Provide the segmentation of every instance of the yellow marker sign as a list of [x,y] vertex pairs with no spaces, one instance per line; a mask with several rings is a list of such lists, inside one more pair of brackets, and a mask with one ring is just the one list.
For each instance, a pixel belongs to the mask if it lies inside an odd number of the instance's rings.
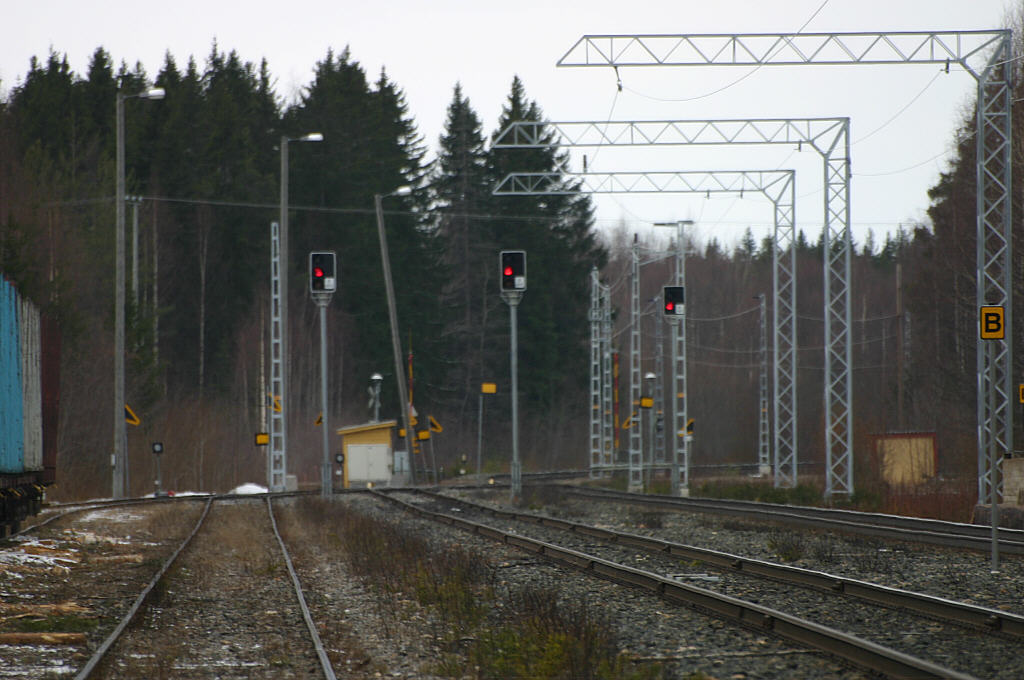
[[640,406],[643,408],[652,408],[654,404],[653,398],[649,397],[642,397],[640,401]]
[[1019,387],[1019,402],[1023,404],[1024,404],[1024,384],[1019,384],[1018,389]]
[[422,430],[417,432],[417,440],[430,440],[430,430]]
[[267,395],[269,403],[270,403],[274,412],[278,413],[282,412],[280,397],[268,393]]
[[323,423],[323,416],[322,412],[320,412],[317,419],[316,418],[315,425],[320,427]]
[[979,317],[980,329],[980,338],[984,340],[1001,339],[1005,339],[1004,306],[981,306]]
[[269,433],[260,432],[255,434],[255,446],[264,446],[269,444],[270,438]]
[[496,383],[484,382],[481,386],[481,392],[484,394],[496,394]]
[[141,424],[141,420],[139,418],[132,410],[128,404],[125,404],[125,417],[126,423],[130,425],[137,426]]
[[437,421],[432,415],[428,415],[428,418],[430,426],[430,431],[437,433],[441,433],[443,430],[442,426]]

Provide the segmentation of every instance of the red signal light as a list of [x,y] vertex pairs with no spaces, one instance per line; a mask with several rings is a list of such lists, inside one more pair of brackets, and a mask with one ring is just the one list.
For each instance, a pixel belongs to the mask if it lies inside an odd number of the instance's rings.
[[322,278],[324,275],[324,271],[323,269],[319,267],[315,267],[313,271],[313,274],[315,278]]
[[666,302],[665,307],[666,312],[670,312],[674,311],[674,306],[675,306],[674,302],[668,301],[670,302]]
[[504,276],[512,276],[513,274],[513,268],[510,266],[506,266],[503,271]]

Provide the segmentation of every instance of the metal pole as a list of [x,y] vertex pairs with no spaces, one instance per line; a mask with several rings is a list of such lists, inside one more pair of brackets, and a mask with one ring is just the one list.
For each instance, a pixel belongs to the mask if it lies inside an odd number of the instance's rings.
[[434,485],[437,485],[439,481],[438,478],[438,470],[435,453],[434,446],[434,438],[432,437],[428,440],[430,444],[431,462],[433,470],[432,478]]
[[651,406],[645,410],[639,409],[643,416],[647,421],[648,436],[647,455],[646,459],[643,464],[645,491],[649,493],[653,476],[653,469],[655,462],[655,412],[656,408],[654,404],[653,395],[653,383],[656,378],[651,374],[647,374],[646,381],[648,384],[648,392],[651,396]]
[[390,324],[395,374],[405,435],[406,446],[412,483],[416,483],[410,420],[410,406],[408,399],[405,382],[405,374],[402,361],[399,331],[395,301],[383,215],[382,194],[375,194],[374,198],[378,232],[387,299]]
[[522,496],[521,480],[521,464],[519,456],[518,390],[517,341],[517,306],[519,301],[518,296],[510,294],[508,299],[510,311],[511,343],[510,350],[511,376],[511,402],[512,436],[511,491],[511,495],[513,502]]
[[321,404],[322,418],[321,422],[322,434],[322,484],[321,497],[330,497],[332,490],[331,472],[332,468],[329,449],[328,404],[328,387],[327,344],[326,313],[327,301],[317,302],[319,308],[320,334],[321,392]]
[[[289,137],[282,136],[280,142],[280,205],[279,228],[279,273],[280,363],[280,391],[279,400],[281,412],[280,425],[280,449],[282,460],[286,461],[287,451],[287,431],[289,362],[288,289],[288,282],[290,272],[288,250],[288,148]],[[277,486],[272,485],[271,492],[284,491],[287,484],[285,466]]]
[[[989,437],[988,442],[988,464],[991,475],[989,489],[991,533],[991,560],[990,573],[995,574],[999,573],[998,530],[999,518],[999,494],[1000,480],[996,477],[997,463],[996,442],[995,437]],[[996,372],[995,364],[995,341],[987,340],[985,344],[988,361],[988,370],[992,376]],[[989,409],[990,413],[994,412],[995,406],[995,390],[991,390],[988,395],[989,399]]]
[[138,247],[138,209],[141,202],[141,197],[137,196],[132,197],[133,214],[132,237],[132,281],[133,303],[138,314],[139,291],[138,290],[139,279],[138,270],[139,270],[138,263],[139,258]]
[[476,475],[479,476],[481,471],[482,439],[483,400],[483,393],[482,390],[478,396],[478,433],[477,444],[476,467]]
[[116,183],[115,290],[115,337],[114,360],[114,438],[112,495],[114,499],[124,498],[125,494],[126,425],[125,418],[125,293],[125,166],[124,95],[118,91],[116,98]]
[[767,328],[766,297],[763,293],[755,296],[759,300],[760,326],[760,345],[759,406],[759,423],[758,474],[765,477],[771,473],[770,450],[769,442],[770,436],[768,416],[768,371],[767,348]]
[[156,458],[156,488],[156,496],[160,496],[162,491],[162,484],[161,461],[161,455],[157,453]]
[[[682,462],[682,448],[678,443],[684,435],[685,427],[685,421],[677,392],[679,358],[678,353],[680,324],[684,322],[673,319],[671,323],[671,340],[672,383],[673,395],[671,401],[671,438],[672,443],[670,456],[671,464],[671,495],[680,496],[682,492],[681,478],[683,479],[680,466]],[[679,422],[683,423],[681,428]]]

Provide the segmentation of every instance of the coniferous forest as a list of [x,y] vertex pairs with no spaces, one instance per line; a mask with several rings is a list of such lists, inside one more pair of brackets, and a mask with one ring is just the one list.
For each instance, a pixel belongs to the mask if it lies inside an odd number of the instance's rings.
[[[265,416],[270,296],[270,223],[279,216],[280,139],[320,131],[324,141],[289,145],[290,254],[283,273],[289,281],[291,379],[288,433],[289,470],[305,483],[319,480],[319,317],[306,286],[308,252],[333,249],[339,256],[339,288],[328,309],[330,426],[366,423],[369,377],[383,374],[382,419],[399,416],[387,310],[373,196],[412,186],[413,191],[383,200],[404,354],[412,356],[413,402],[424,426],[429,414],[445,427],[432,440],[438,466],[474,469],[481,382],[499,384],[484,404],[484,470],[507,471],[509,456],[509,312],[498,296],[498,252],[504,248],[528,251],[529,290],[519,310],[519,388],[521,447],[526,470],[585,468],[589,459],[590,272],[595,266],[614,292],[617,347],[622,353],[621,401],[627,402],[628,287],[631,229],[597,232],[588,196],[493,197],[492,187],[510,171],[557,172],[564,155],[559,149],[493,149],[489,140],[511,121],[544,121],[542,103],[530,100],[525,84],[512,74],[500,121],[488,132],[458,84],[454,84],[441,139],[424,140],[397,84],[384,72],[368,75],[348,50],[324,55],[297,101],[286,103],[274,89],[271,66],[213,46],[207,57],[180,65],[169,55],[156,75],[115,63],[102,47],[93,52],[86,74],[74,73],[58,51],[36,60],[0,102],[0,272],[60,323],[63,339],[58,498],[109,494],[113,386],[116,94],[163,87],[163,101],[127,100],[125,148],[129,223],[126,399],[143,422],[128,429],[130,494],[153,490],[152,441],[162,441],[165,489],[225,490],[244,481],[266,482],[265,450],[253,444]],[[855,244],[851,283],[855,478],[869,480],[871,434],[901,431],[936,432],[942,475],[970,478],[976,473],[975,122],[970,115],[961,124],[955,154],[930,194],[929,224],[893,226],[883,240]],[[696,243],[687,264],[689,411],[698,424],[692,462],[698,467],[756,462],[758,441],[759,319],[757,296],[771,292],[771,243],[757,243],[750,232],[738,244]],[[819,234],[800,234],[798,245],[798,452],[809,473],[822,472],[824,458],[822,247]],[[670,259],[644,266],[641,299],[651,300],[672,275]],[[1015,278],[1013,338],[1021,337],[1024,275]],[[654,338],[658,306],[649,304],[643,334]],[[1024,206],[1014,200],[1014,234],[1024,233]],[[1024,168],[1016,167],[1013,196],[1022,196]],[[646,253],[675,245],[644,243]],[[1015,376],[1024,363],[1017,351]]]

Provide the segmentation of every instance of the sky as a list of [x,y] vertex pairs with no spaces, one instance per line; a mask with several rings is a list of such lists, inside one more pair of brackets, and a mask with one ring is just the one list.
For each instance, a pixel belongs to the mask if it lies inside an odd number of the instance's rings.
[[[293,102],[310,82],[317,62],[348,47],[373,82],[383,67],[403,92],[431,156],[436,152],[454,87],[457,82],[482,120],[485,134],[493,132],[515,74],[521,78],[528,94],[552,121],[662,120],[842,117],[851,118],[851,228],[855,241],[862,244],[871,230],[877,242],[900,226],[927,220],[928,190],[947,167],[957,130],[973,106],[976,80],[955,65],[949,72],[931,65],[808,67],[620,68],[621,91],[613,69],[555,67],[559,59],[584,34],[735,33],[980,30],[1003,28],[1013,0],[632,0],[522,0],[500,3],[489,0],[394,0],[384,3],[351,0],[232,3],[214,0],[151,4],[110,0],[100,3],[47,0],[37,3],[12,3],[4,9],[5,36],[0,43],[0,94],[18,85],[34,56],[44,60],[51,49],[67,56],[72,70],[83,76],[94,49],[102,46],[117,63],[140,64],[154,78],[169,52],[182,69],[193,56],[201,67],[214,44],[258,65],[265,57],[283,103]],[[820,154],[777,146],[712,147],[608,148],[573,151],[573,169],[582,169],[581,153],[587,153],[589,170],[601,172],[796,169],[797,225],[813,240],[819,236],[823,219],[823,172]],[[733,246],[748,227],[758,241],[771,234],[772,204],[758,196],[709,198],[679,194],[594,195],[598,228],[650,232],[652,223],[694,219],[695,236]]]

